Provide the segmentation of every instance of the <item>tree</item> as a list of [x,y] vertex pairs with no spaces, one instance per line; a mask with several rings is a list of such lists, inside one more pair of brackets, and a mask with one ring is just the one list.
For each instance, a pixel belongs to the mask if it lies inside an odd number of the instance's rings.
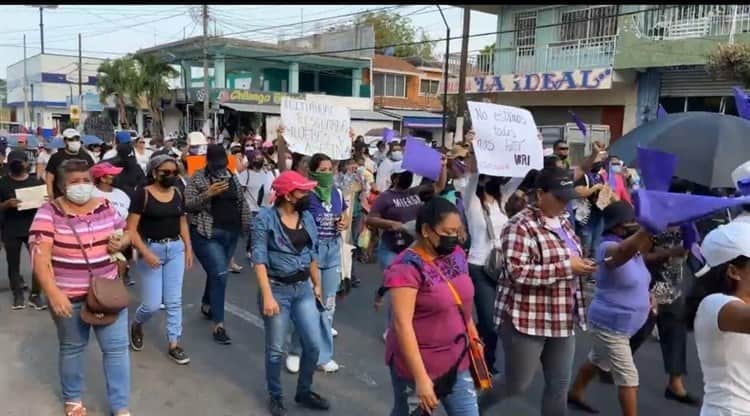
[[744,88],[750,88],[750,45],[746,44],[728,44],[726,45],[719,45],[718,49],[708,56],[707,68],[710,73],[717,78],[735,81],[742,83]]
[[481,54],[490,54],[494,53],[495,47],[495,43],[493,43],[483,47],[480,51]]
[[103,62],[98,69],[97,86],[100,98],[102,104],[106,104],[107,97],[114,96],[118,112],[117,126],[120,128],[127,124],[127,119],[126,106],[128,98],[133,90],[133,86],[136,81],[137,75],[133,59],[129,57],[125,57]]
[[179,73],[171,66],[156,55],[150,54],[141,54],[134,57],[137,75],[135,81],[131,87],[131,95],[134,99],[142,97],[146,100],[152,119],[153,124],[151,130],[153,139],[159,141],[163,140],[163,116],[162,99],[169,94],[169,85],[167,81],[168,78],[176,77]]
[[[377,52],[383,54],[389,45],[401,45],[393,47],[393,55],[399,57],[408,57],[417,56],[426,59],[431,59],[433,55],[434,44],[424,31],[415,29],[408,18],[402,16],[397,13],[385,11],[381,11],[376,13],[368,13],[359,16],[356,20],[355,25],[372,25],[375,33],[375,48]],[[406,45],[399,44],[416,42],[419,36],[419,40],[425,43]]]

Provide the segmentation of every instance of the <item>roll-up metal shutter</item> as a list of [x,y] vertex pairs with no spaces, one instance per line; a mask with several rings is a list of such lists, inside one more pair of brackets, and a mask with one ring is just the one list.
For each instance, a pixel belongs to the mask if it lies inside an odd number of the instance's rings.
[[660,96],[665,97],[692,97],[715,96],[728,96],[732,94],[731,87],[739,84],[735,81],[717,80],[707,73],[705,69],[701,68],[697,69],[673,70],[665,70],[661,75]]

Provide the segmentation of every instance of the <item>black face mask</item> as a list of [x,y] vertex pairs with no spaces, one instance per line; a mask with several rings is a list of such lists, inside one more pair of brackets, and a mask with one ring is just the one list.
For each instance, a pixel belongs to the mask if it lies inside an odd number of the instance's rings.
[[24,162],[19,160],[15,160],[11,162],[10,162],[8,166],[10,173],[17,176],[23,174],[26,169],[25,170]]
[[604,168],[604,163],[602,162],[597,162],[592,165],[591,170],[592,173],[599,173],[600,170]]
[[301,212],[305,211],[309,208],[310,204],[310,199],[309,195],[297,200],[294,204],[294,208],[299,212]]
[[163,175],[158,177],[158,182],[162,187],[167,188],[174,186],[176,182],[176,177],[172,175]]
[[251,168],[255,170],[260,170],[263,166],[264,162],[262,161],[253,161],[251,164]]
[[439,237],[439,242],[434,248],[437,254],[441,256],[444,256],[452,253],[459,244],[459,240],[458,236],[448,236],[437,234]]

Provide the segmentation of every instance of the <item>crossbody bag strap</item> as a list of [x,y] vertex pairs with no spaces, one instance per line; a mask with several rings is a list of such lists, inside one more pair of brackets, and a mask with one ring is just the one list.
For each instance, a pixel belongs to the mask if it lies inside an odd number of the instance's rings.
[[489,208],[485,206],[484,202],[480,202],[481,204],[481,210],[484,218],[486,222],[487,229],[487,233],[490,240],[492,246],[494,247],[495,243],[494,244],[496,236],[495,237],[494,228],[489,212]]
[[70,218],[58,200],[54,200],[53,203],[63,214],[66,223],[73,233],[76,239],[83,256],[86,263],[89,275],[89,281],[93,280],[93,271],[90,262],[83,244],[81,239]]

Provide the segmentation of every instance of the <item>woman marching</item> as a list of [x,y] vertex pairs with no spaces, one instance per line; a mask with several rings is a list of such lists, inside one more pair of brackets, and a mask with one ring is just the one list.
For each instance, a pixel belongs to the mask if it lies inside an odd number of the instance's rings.
[[190,359],[179,344],[182,333],[182,296],[183,280],[185,269],[192,267],[192,256],[191,243],[182,194],[175,185],[179,173],[177,163],[174,159],[166,155],[159,155],[149,161],[147,168],[150,185],[137,191],[131,204],[128,219],[128,228],[132,235],[133,245],[141,255],[136,267],[141,280],[141,301],[130,329],[130,339],[132,350],[141,351],[144,345],[143,325],[158,311],[163,300],[167,315],[168,356],[177,363],[183,365],[189,363]]

